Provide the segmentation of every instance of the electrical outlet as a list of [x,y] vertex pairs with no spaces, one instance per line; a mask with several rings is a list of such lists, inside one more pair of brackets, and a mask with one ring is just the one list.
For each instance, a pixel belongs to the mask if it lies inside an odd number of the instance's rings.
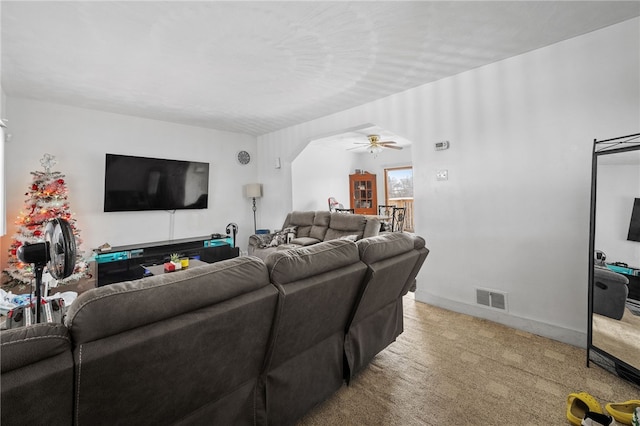
[[440,170],[436,171],[436,179],[439,181],[447,181],[448,179],[448,170],[444,169],[445,170]]

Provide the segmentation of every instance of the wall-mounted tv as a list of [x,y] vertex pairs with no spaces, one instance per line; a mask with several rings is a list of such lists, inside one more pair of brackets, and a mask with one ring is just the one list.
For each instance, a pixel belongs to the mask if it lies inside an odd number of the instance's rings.
[[204,209],[208,207],[209,163],[113,154],[106,154],[105,173],[104,212],[159,210],[196,209]]
[[627,240],[632,241],[640,242],[640,198],[635,198],[632,210],[631,218]]

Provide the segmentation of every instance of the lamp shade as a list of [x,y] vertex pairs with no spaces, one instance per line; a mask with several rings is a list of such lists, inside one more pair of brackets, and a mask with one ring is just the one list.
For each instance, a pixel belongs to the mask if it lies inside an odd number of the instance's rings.
[[258,198],[262,197],[262,184],[256,183],[252,183],[254,184],[248,184],[244,185],[244,191],[245,197],[250,198]]

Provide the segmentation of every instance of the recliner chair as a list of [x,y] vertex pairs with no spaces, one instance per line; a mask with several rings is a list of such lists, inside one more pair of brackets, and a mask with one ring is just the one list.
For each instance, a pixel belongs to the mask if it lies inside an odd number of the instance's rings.
[[623,275],[612,271],[605,267],[594,265],[594,272],[593,303],[593,312],[602,315],[615,319],[620,320],[624,313],[628,291],[628,279]]

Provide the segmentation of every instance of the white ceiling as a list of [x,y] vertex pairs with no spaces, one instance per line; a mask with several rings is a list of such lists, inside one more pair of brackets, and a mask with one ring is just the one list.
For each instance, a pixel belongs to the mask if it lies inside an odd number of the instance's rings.
[[259,135],[353,107],[398,92],[639,16],[640,2],[591,1],[491,2],[478,1],[270,2],[166,1],[114,2],[92,1],[1,1],[2,22],[2,88],[8,96],[22,97],[255,135]]

